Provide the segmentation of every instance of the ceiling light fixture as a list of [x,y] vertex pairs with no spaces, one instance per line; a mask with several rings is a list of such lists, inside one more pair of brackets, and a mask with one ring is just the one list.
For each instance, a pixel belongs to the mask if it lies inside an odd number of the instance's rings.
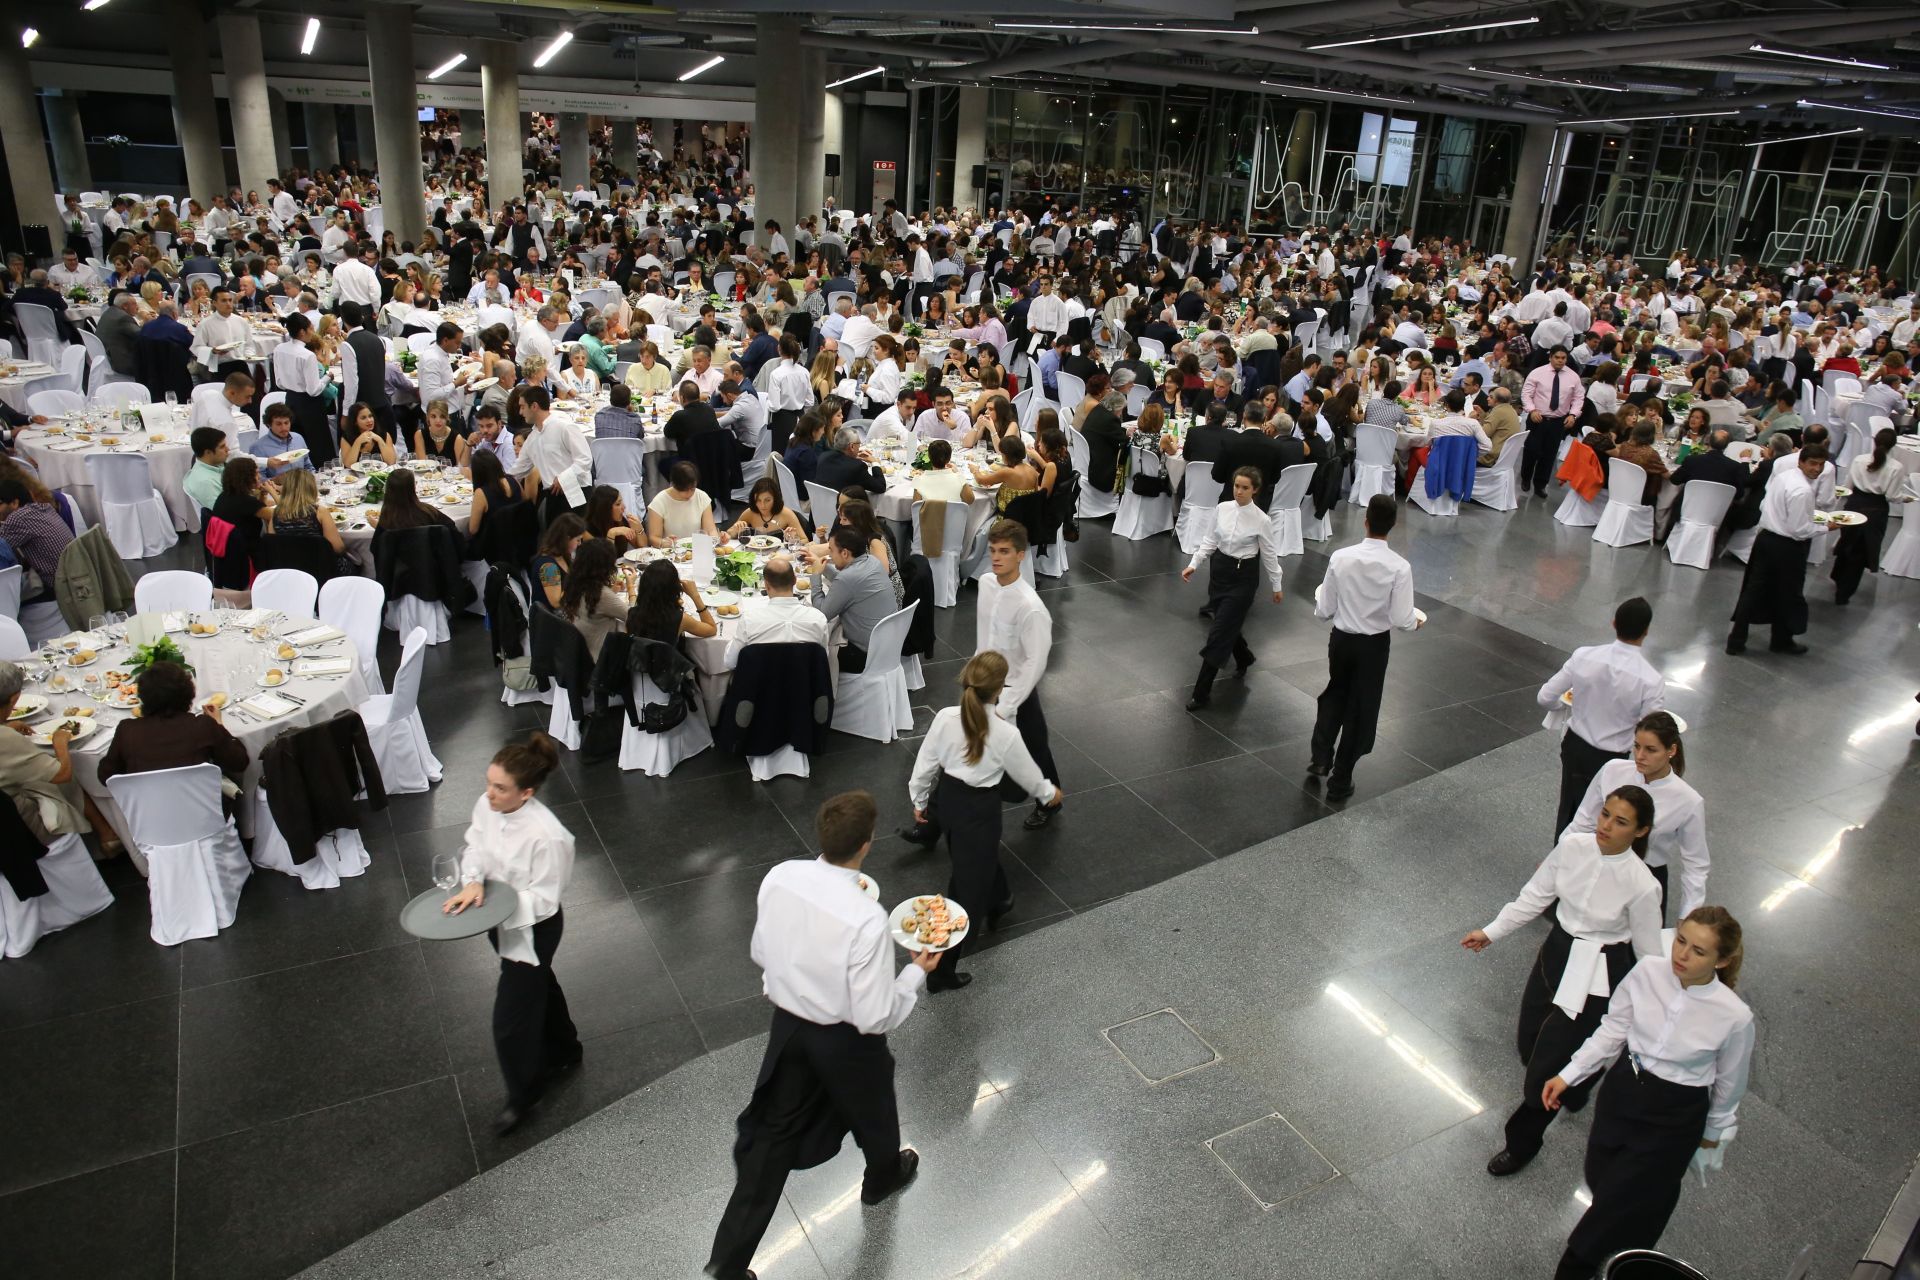
[[321,26],[320,20],[316,17],[310,17],[306,25],[301,45],[301,55],[306,56],[311,55],[315,47]]
[[1776,48],[1757,42],[1749,46],[1749,51],[1775,56],[1784,56],[1855,68],[1886,71],[1892,69],[1889,65],[1863,61],[1851,58],[1821,55]]
[[716,67],[726,60],[724,56],[716,55],[707,61],[677,77],[678,82],[687,82]]
[[883,66],[876,66],[867,70],[861,71],[830,83],[824,87],[832,89],[875,75],[884,73],[885,69]]
[[1800,100],[1795,105],[1804,108],[1813,108],[1845,111],[1911,121],[1920,121],[1920,114],[1910,114],[1893,111],[1856,107],[1842,104]]
[[37,41],[40,34],[36,28],[26,26],[21,33],[21,43],[23,48],[31,48]]
[[91,12],[105,7],[111,0],[87,0],[83,7],[84,11]]
[[1376,94],[1262,80],[1260,85],[1270,88],[1313,95],[1329,95],[1397,105],[1414,105],[1414,99],[1381,94]]
[[1748,143],[1742,145],[1749,148],[1761,147],[1775,143],[1801,142],[1810,140],[1848,135],[1865,132],[1863,126],[1854,128],[1804,135],[1786,136]]
[[427,79],[436,80],[459,66],[466,60],[466,53],[458,53],[441,65],[428,73]]
[[1003,30],[1039,30],[1105,32],[1126,32],[1156,34],[1256,35],[1261,34],[1257,26],[1227,28],[1170,24],[1110,24],[995,21],[992,27]]
[[1587,89],[1618,93],[1629,92],[1628,88],[1568,80],[1528,73],[1506,71],[1469,64],[1468,71],[1479,74],[1580,89]]
[[1382,42],[1457,34],[1479,30],[1532,25],[1539,23],[1539,17],[1495,21],[1387,35],[1379,35],[1310,45],[1306,47],[1309,52]]
[[1565,127],[1588,125],[1673,120],[1686,120],[1728,116],[1740,114],[1738,108],[1729,110],[1626,116],[1594,119],[1562,121],[1561,125]]
[[560,33],[535,60],[533,65],[536,69],[546,66],[573,38],[573,34],[569,29]]

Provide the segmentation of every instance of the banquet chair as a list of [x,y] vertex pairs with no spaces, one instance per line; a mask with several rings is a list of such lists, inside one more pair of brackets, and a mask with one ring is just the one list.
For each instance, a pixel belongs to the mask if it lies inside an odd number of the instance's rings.
[[94,407],[122,410],[128,405],[143,405],[152,403],[152,393],[142,384],[135,382],[115,382],[99,387],[91,395],[90,402]]
[[276,610],[291,619],[317,619],[317,602],[320,583],[314,575],[296,568],[263,569],[256,577],[251,587],[251,603],[254,608]]
[[1136,476],[1167,477],[1167,462],[1156,441],[1138,442],[1130,444],[1132,465],[1128,480],[1119,498],[1112,531],[1116,536],[1134,540],[1144,540],[1172,530],[1176,522],[1175,506],[1169,482],[1169,492],[1156,496],[1143,496],[1135,491],[1132,481]]
[[1118,510],[1120,498],[1118,494],[1099,490],[1086,481],[1090,457],[1090,447],[1084,435],[1076,428],[1063,422],[1062,429],[1069,442],[1069,460],[1078,481],[1076,511],[1080,519],[1095,519],[1114,515]]
[[134,582],[135,609],[138,613],[191,612],[206,611],[212,607],[212,583],[203,573],[180,570],[164,570],[146,573]]
[[[113,899],[80,835],[64,834],[45,844],[46,852],[33,863],[45,886],[45,892],[21,899],[4,876],[0,878],[0,958],[13,959],[27,955],[43,935],[65,929],[113,905]],[[0,838],[12,843],[31,838],[31,830],[15,812],[0,814]]]
[[33,392],[27,396],[28,412],[34,416],[56,417],[67,414],[82,414],[86,408],[86,400],[78,391],[49,389]]
[[623,726],[617,767],[656,777],[667,777],[680,763],[713,747],[714,741],[690,661],[673,646],[634,637],[629,653],[633,715],[643,714],[641,708],[669,703],[674,697],[656,682],[656,675],[681,689],[681,695],[690,701],[683,718],[671,728],[652,733],[628,720]]
[[593,438],[591,445],[594,483],[608,485],[618,490],[629,512],[636,513],[643,511],[645,506],[645,442],[639,438]]
[[1624,547],[1652,540],[1654,507],[1643,502],[1648,476],[1647,472],[1635,464],[1618,458],[1608,458],[1608,503],[1593,534],[1593,540],[1614,547]]
[[531,674],[548,682],[550,710],[547,733],[568,750],[580,751],[585,720],[592,707],[593,693],[591,684],[595,663],[582,634],[562,614],[546,605],[543,599],[536,599],[528,611],[528,639]]
[[1376,494],[1393,495],[1395,486],[1395,457],[1398,441],[1397,433],[1390,427],[1362,423],[1355,426],[1355,446],[1356,454],[1354,478],[1346,500],[1363,508]]
[[[31,658],[33,647],[20,623],[9,615],[0,617],[0,660],[18,662]],[[19,571],[18,565],[7,569],[7,573],[17,575]]]
[[763,424],[753,454],[739,463],[740,482],[730,495],[732,501],[744,509],[748,503],[751,486],[767,474],[767,464],[771,456],[772,431],[770,424]]
[[[489,595],[489,629],[495,646],[494,655],[497,665],[505,661],[501,643],[503,635],[519,633],[522,652],[531,666],[531,609],[525,585],[517,573],[500,571],[497,579],[501,595],[497,601]],[[502,705],[515,706],[527,703],[551,704],[554,699],[554,687],[552,681],[541,681],[545,688],[517,689],[503,681],[501,699]],[[495,579],[490,571],[490,581]],[[517,618],[510,616],[517,611]]]
[[1444,436],[1430,445],[1426,461],[1410,482],[1409,498],[1432,517],[1453,517],[1458,515],[1460,501],[1471,501],[1476,481],[1476,453],[1474,440],[1467,436]]
[[776,477],[780,486],[782,504],[793,510],[805,525],[809,517],[810,505],[803,499],[797,479],[781,457],[770,456],[768,473]]
[[1176,516],[1174,533],[1182,551],[1190,555],[1198,549],[1213,531],[1217,520],[1217,506],[1221,499],[1224,482],[1216,476],[1211,462],[1197,462],[1188,464],[1184,477],[1185,492]]
[[[302,862],[294,862],[292,848],[273,815],[265,776],[255,788],[252,853],[253,866],[298,878],[307,890],[338,888],[342,879],[363,875],[372,861],[360,831],[353,826],[341,824],[313,836],[313,854]],[[270,766],[264,756],[283,750],[291,751],[294,763],[325,758],[318,753],[340,751],[337,726],[331,721],[324,721],[279,736],[263,751],[262,767],[284,767],[277,761]],[[339,775],[352,780],[361,774],[350,745],[342,753]],[[337,821],[337,814],[329,814],[325,821]]]
[[1084,380],[1075,375],[1059,371],[1056,375],[1056,393],[1054,400],[1058,406],[1063,406],[1070,410],[1076,409],[1085,401],[1087,393]]
[[934,605],[938,608],[951,608],[957,606],[960,561],[966,546],[966,527],[971,508],[969,504],[957,501],[935,504],[943,513],[939,554],[930,554],[925,550],[922,525],[926,503],[920,499],[912,502],[912,554],[925,555],[931,569],[934,591]]
[[1308,462],[1285,467],[1274,485],[1268,508],[1269,522],[1275,542],[1277,555],[1283,556],[1303,554],[1304,550],[1303,536],[1305,515],[1302,504],[1308,500],[1308,490],[1317,471],[1317,464]]
[[85,467],[100,506],[102,523],[116,552],[125,560],[144,559],[161,554],[179,540],[161,494],[153,487],[150,461],[145,454],[92,454],[85,457]]
[[359,708],[388,795],[423,793],[442,778],[442,765],[433,754],[417,708],[427,638],[424,628],[416,626],[406,635],[392,693],[371,695]]
[[0,568],[0,619],[17,620],[19,614],[24,575],[24,569],[19,563]]
[[[1900,531],[1886,545],[1881,555],[1880,568],[1882,573],[1903,578],[1920,578],[1920,514],[1907,514],[1900,521]],[[1906,483],[1906,491],[1909,498],[1920,499],[1920,482],[1910,476]]]
[[870,638],[865,671],[857,673],[840,673],[831,727],[843,732],[888,743],[913,727],[912,709],[900,657],[916,605],[911,604],[877,623]]
[[59,368],[61,352],[67,345],[60,335],[57,320],[52,310],[47,306],[28,303],[18,303],[13,307],[16,324],[26,343],[27,359]]
[[376,581],[362,577],[340,577],[328,581],[321,586],[318,599],[318,620],[343,632],[355,647],[364,683],[376,693],[385,692],[386,686],[380,674],[377,651],[385,602],[385,590]]
[[403,530],[376,529],[371,545],[375,566],[375,578],[386,592],[387,606],[383,622],[384,628],[406,634],[417,628],[423,631],[431,645],[449,642],[451,607],[456,600],[463,600],[467,582],[461,570],[453,532],[445,526],[433,525]]
[[1560,505],[1556,510],[1554,518],[1557,522],[1574,527],[1592,527],[1598,524],[1609,500],[1606,488],[1598,489],[1591,500],[1582,497],[1576,489],[1569,485]]
[[1705,570],[1709,568],[1716,554],[1716,542],[1719,530],[1736,496],[1736,490],[1729,484],[1697,480],[1689,483],[1677,499],[1681,504],[1679,521],[1668,537],[1667,552],[1672,563]]
[[1517,474],[1522,461],[1526,432],[1517,432],[1505,441],[1492,466],[1480,469],[1470,500],[1500,511],[1517,510]]
[[232,821],[222,812],[221,769],[209,763],[179,768],[115,775],[105,785],[126,818],[128,830],[123,833],[145,858],[152,917],[150,935],[156,943],[172,946],[191,939],[212,937],[235,921],[238,900],[251,867]]
[[810,755],[824,748],[833,708],[833,684],[824,647],[813,643],[757,643],[742,647],[721,709],[716,738],[722,750],[746,755],[752,780],[762,782],[781,776],[810,777]]
[[805,485],[807,491],[809,519],[815,529],[824,527],[830,530],[838,513],[840,499],[838,491],[810,480]]

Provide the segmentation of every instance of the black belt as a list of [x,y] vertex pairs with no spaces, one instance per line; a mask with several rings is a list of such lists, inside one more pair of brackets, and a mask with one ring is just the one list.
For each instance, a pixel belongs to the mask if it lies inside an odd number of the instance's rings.
[[1226,561],[1231,564],[1242,567],[1259,563],[1261,557],[1257,554],[1246,557],[1233,557],[1219,549],[1212,553],[1214,558]]

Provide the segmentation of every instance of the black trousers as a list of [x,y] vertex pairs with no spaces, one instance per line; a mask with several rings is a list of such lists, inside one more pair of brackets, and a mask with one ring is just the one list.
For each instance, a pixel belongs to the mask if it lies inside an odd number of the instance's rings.
[[329,410],[324,396],[315,396],[302,392],[288,391],[286,402],[292,415],[294,428],[303,438],[311,454],[310,460],[316,468],[330,464],[338,456],[328,419]]
[[1022,702],[1016,711],[1014,723],[1030,755],[1045,777],[1062,786],[1050,747],[1050,734],[1041,703],[1040,689],[1036,686]]
[[1811,542],[1786,538],[1763,528],[1759,531],[1752,548],[1733,615],[1730,643],[1745,644],[1751,624],[1771,624],[1773,645],[1781,648],[1807,629],[1807,607],[1804,595],[1804,580]]
[[[1540,948],[1523,992],[1517,1027],[1517,1047],[1525,1069],[1521,1103],[1505,1123],[1506,1149],[1524,1160],[1532,1157],[1541,1147],[1545,1131],[1558,1112],[1547,1111],[1540,1100],[1543,1086],[1561,1071],[1602,1021],[1610,1004],[1610,996],[1588,996],[1579,1018],[1571,1018],[1552,1000],[1563,976],[1573,939],[1556,921]],[[1611,987],[1616,989],[1635,965],[1631,943],[1621,942],[1603,948]],[[1600,1076],[1569,1087],[1562,1096],[1562,1106],[1569,1111],[1581,1111]]]
[[[581,1046],[552,963],[563,932],[563,911],[556,910],[554,915],[532,926],[533,943],[538,966],[501,958],[493,1015],[493,1032],[496,1051],[506,1084],[509,1104],[519,1109],[529,1106],[539,1099],[550,1071],[580,1056]],[[497,951],[499,944],[497,930],[489,935]]]
[[1318,699],[1318,711],[1311,743],[1312,758],[1317,762],[1330,763],[1332,778],[1349,782],[1357,759],[1372,751],[1390,650],[1390,632],[1359,636],[1334,627],[1329,636],[1329,682]]
[[771,453],[774,457],[783,455],[787,447],[793,427],[797,423],[801,410],[776,410],[769,415],[768,428],[771,432]]
[[1527,422],[1527,435],[1523,448],[1520,485],[1522,489],[1544,489],[1552,483],[1556,469],[1560,444],[1568,435],[1563,416],[1545,416],[1539,423]]
[[[944,831],[951,865],[946,895],[963,907],[970,917],[969,942],[984,933],[990,911],[1010,899],[1011,890],[999,856],[1003,808],[997,787],[976,788],[942,773],[930,802],[929,819],[938,831]],[[950,978],[957,969],[962,953],[970,948],[965,942],[942,954],[936,973]]]
[[1625,1055],[1605,1073],[1585,1162],[1585,1180],[1593,1199],[1590,1207],[1574,1227],[1555,1274],[1555,1280],[1587,1280],[1610,1255],[1625,1249],[1655,1247],[1678,1201],[1684,1176],[1705,1131],[1711,1091],[1705,1086],[1682,1086],[1637,1069]]
[[884,1035],[864,1035],[847,1023],[820,1026],[776,1007],[769,1041],[751,1103],[738,1119],[735,1148],[736,1186],[716,1231],[708,1266],[716,1275],[732,1280],[743,1276],[777,1208],[789,1172],[823,1163],[837,1152],[844,1135],[850,1131],[866,1157],[868,1182],[885,1181],[897,1172],[900,1141],[893,1058]]
[[1250,663],[1254,656],[1244,640],[1243,627],[1258,590],[1261,572],[1260,558],[1235,559],[1215,550],[1209,560],[1208,606],[1212,619],[1201,653],[1202,661],[1211,669],[1223,669],[1230,657],[1242,666]]
[[1627,758],[1628,752],[1609,752],[1594,746],[1569,729],[1564,734],[1560,745],[1561,775],[1558,807],[1553,837],[1556,842],[1574,816],[1586,791],[1599,771],[1610,760]]
[[1835,585],[1836,603],[1846,603],[1857,590],[1863,574],[1869,569],[1879,570],[1881,548],[1888,522],[1889,504],[1884,496],[1856,491],[1846,499],[1845,509],[1862,513],[1867,517],[1867,524],[1847,527],[1840,532],[1830,576]]
[[1666,917],[1670,863],[1657,866],[1650,866],[1649,869],[1659,886],[1660,894],[1661,918],[1664,925]]

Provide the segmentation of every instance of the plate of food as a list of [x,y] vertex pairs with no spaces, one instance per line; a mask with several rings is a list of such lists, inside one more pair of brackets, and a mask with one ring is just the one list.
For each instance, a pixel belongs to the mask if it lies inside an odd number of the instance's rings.
[[864,895],[877,902],[879,898],[879,887],[876,881],[864,874],[857,874],[857,886]]
[[908,899],[894,908],[889,914],[889,926],[894,941],[909,950],[943,952],[958,946],[968,935],[971,921],[961,904],[940,895],[926,895]]
[[186,630],[189,637],[204,638],[219,635],[220,627],[218,623],[207,617],[195,617],[188,624]]
[[1816,523],[1822,523],[1834,527],[1849,527],[1863,525],[1867,522],[1866,516],[1860,512],[1844,511],[1820,512],[1816,511],[1814,517]]
[[763,552],[777,549],[781,544],[781,539],[775,536],[763,534],[758,534],[743,538],[743,545],[750,550]]
[[383,474],[390,469],[389,465],[378,459],[370,459],[357,462],[350,468],[353,472],[363,475]]
[[269,459],[270,463],[277,465],[287,465],[298,461],[307,457],[310,451],[304,448],[297,448],[288,450]]
[[61,717],[47,722],[35,728],[31,739],[39,746],[51,746],[55,733],[65,730],[73,741],[83,740],[92,734],[98,727],[96,720],[80,717]]
[[401,464],[407,469],[419,473],[437,473],[441,468],[439,462],[433,459],[413,459]]
[[483,390],[498,385],[499,379],[496,377],[491,377],[471,383],[471,389],[476,390]]
[[702,593],[703,600],[708,604],[717,608],[723,605],[737,605],[741,598],[737,592],[726,589],[711,589]]
[[44,710],[48,704],[48,699],[40,695],[21,694],[8,718],[10,722],[24,721]]
[[1834,496],[1843,499],[1852,495],[1852,490],[1847,487],[1841,486],[1834,489]]
[[628,563],[648,564],[663,558],[668,554],[659,548],[644,547],[630,549],[623,554],[622,559]]
[[100,658],[97,650],[90,648],[81,648],[70,653],[67,658],[67,663],[70,667],[81,668],[93,665]]
[[86,631],[79,631],[68,634],[56,641],[60,648],[70,653],[83,649],[98,649],[103,642],[102,637],[95,633]]
[[102,700],[108,705],[125,711],[140,708],[141,700],[135,687],[131,685],[124,685],[107,690]]
[[290,674],[283,668],[274,666],[257,678],[256,683],[263,687],[277,687],[287,682]]

